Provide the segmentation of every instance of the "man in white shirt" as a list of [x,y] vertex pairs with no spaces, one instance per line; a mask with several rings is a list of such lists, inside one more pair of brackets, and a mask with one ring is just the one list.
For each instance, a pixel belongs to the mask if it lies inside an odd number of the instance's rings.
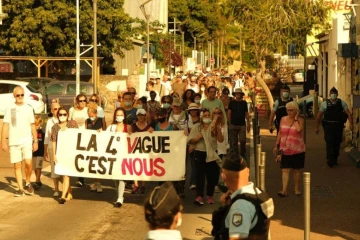
[[242,78],[240,78],[238,73],[237,72],[234,76],[235,86],[235,88],[243,88],[244,86],[244,82]]
[[50,159],[51,167],[51,178],[53,179],[54,183],[54,192],[53,196],[58,198],[59,194],[59,175],[55,174],[54,169],[55,166],[54,161],[54,155],[53,151],[52,142],[50,142],[50,138],[52,129],[53,126],[58,123],[57,114],[58,111],[60,107],[60,103],[53,103],[51,106],[51,111],[53,115],[53,117],[47,121],[45,133],[44,144],[44,157],[45,161],[49,161]]
[[[22,196],[25,194],[32,195],[34,191],[31,185],[30,180],[32,169],[32,152],[38,149],[37,131],[35,127],[33,108],[24,102],[24,89],[20,86],[14,87],[13,94],[15,99],[15,103],[11,103],[9,107],[5,111],[2,130],[2,150],[6,152],[10,151],[10,161],[14,164],[15,176],[18,185],[18,189],[15,193],[16,198]],[[22,165],[23,160],[25,164],[26,185],[23,188]],[[7,137],[9,138],[9,142],[7,142]]]
[[166,73],[163,77],[162,81],[159,83],[161,84],[160,89],[160,97],[161,97],[171,94],[172,89],[171,85],[171,81],[168,80],[168,76]]

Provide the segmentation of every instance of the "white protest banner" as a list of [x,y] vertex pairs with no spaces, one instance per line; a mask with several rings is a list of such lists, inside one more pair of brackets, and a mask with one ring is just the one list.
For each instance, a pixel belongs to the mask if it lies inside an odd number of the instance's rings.
[[57,146],[57,163],[55,167],[56,174],[70,176],[104,179],[134,180],[149,181],[171,181],[184,180],[185,173],[186,143],[186,137],[182,131],[167,131],[148,133],[149,132],[135,133],[129,135],[126,133],[98,132],[90,130],[68,129],[64,131],[59,131]]

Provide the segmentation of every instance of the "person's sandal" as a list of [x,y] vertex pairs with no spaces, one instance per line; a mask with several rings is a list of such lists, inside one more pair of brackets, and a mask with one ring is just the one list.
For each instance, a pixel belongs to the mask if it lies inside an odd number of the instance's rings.
[[279,191],[277,194],[278,196],[283,197],[287,197],[287,193],[282,191]]
[[295,192],[295,195],[299,197],[300,196],[302,195],[302,192],[298,191],[300,192]]

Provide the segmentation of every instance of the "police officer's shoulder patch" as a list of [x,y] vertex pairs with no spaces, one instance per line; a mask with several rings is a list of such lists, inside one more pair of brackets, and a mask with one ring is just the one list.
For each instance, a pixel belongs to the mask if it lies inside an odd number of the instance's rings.
[[242,223],[242,214],[233,214],[232,220],[232,224],[237,227],[241,225]]

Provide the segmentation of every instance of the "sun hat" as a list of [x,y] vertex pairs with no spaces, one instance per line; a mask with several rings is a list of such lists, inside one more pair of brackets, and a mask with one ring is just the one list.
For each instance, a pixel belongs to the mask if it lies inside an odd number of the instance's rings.
[[200,109],[196,103],[191,103],[186,110],[186,111],[197,110],[201,110],[201,107]]

